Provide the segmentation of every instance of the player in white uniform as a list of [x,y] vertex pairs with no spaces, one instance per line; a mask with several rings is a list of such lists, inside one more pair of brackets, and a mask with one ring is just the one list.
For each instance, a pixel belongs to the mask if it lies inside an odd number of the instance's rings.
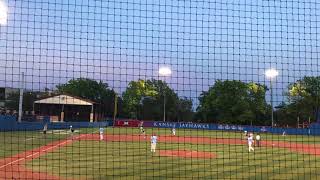
[[251,132],[248,137],[248,142],[249,152],[254,151],[253,144],[254,142],[253,135]]
[[74,131],[73,127],[74,126],[70,125],[70,130],[72,134]]
[[154,153],[156,152],[157,139],[158,137],[157,136],[153,134],[151,137],[151,152]]
[[144,129],[143,126],[140,126],[140,134],[143,134],[144,133]]
[[100,127],[99,132],[100,136],[100,140],[103,140],[104,138],[104,128],[102,127]]
[[286,131],[283,131],[282,136],[286,136]]
[[175,136],[176,134],[176,129],[174,128],[172,128],[172,135]]
[[47,128],[48,130],[47,122],[44,126],[43,130],[43,134],[46,134],[47,132]]
[[74,130],[72,125],[70,125],[70,129],[69,129],[71,133],[71,137],[73,140],[73,136]]
[[144,133],[144,129],[143,124],[145,122],[141,121],[139,125],[140,129],[140,134],[143,134]]

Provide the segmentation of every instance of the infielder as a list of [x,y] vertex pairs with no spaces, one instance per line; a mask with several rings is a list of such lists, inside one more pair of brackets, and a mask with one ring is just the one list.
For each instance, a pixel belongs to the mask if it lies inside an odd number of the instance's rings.
[[140,134],[144,134],[145,132],[144,128],[142,127],[144,126],[140,126]]
[[176,134],[176,129],[174,128],[172,128],[172,135],[175,136]]
[[154,133],[151,137],[151,152],[154,153],[156,152],[157,138],[158,138]]
[[254,151],[253,145],[254,141],[253,139],[253,135],[251,132],[248,137],[248,144],[249,152]]
[[99,131],[100,137],[100,141],[104,139],[104,128],[102,127],[100,127]]

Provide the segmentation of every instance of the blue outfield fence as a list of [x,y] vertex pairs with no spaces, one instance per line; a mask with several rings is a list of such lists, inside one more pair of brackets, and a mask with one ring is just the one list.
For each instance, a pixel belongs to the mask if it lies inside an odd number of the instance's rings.
[[47,124],[49,130],[50,129],[69,129],[71,124],[73,128],[89,128],[100,127],[104,127],[112,125],[111,121],[91,122],[49,122],[49,118],[45,118],[43,121],[33,122],[17,122],[16,117],[14,116],[10,116],[0,115],[0,131],[14,131],[25,130],[29,131],[36,130],[42,130],[45,124]]
[[242,131],[255,132],[268,133],[281,134],[285,132],[285,134],[294,135],[320,135],[320,124],[313,124],[308,128],[300,129],[302,128],[282,128],[266,126],[254,126],[236,125],[220,124],[198,123],[193,123],[187,122],[189,123],[181,122],[159,122],[153,121],[155,122],[144,122],[144,126],[146,127],[165,128],[176,128],[195,129],[214,130],[235,131]]
[[[281,134],[284,132],[290,135],[320,135],[320,124],[316,123],[312,124],[309,128],[283,128],[264,126],[251,126],[239,125],[217,124],[204,123],[180,122],[171,122],[149,121],[144,121],[144,127],[165,128],[190,129],[213,130],[236,131],[260,132],[267,133]],[[47,117],[43,121],[37,122],[17,122],[16,117],[14,116],[8,116],[0,115],[0,130],[3,131],[36,130],[42,130],[46,122],[49,129],[68,129],[71,125],[75,128],[90,128],[112,126],[114,122],[111,120],[99,122],[49,122]]]

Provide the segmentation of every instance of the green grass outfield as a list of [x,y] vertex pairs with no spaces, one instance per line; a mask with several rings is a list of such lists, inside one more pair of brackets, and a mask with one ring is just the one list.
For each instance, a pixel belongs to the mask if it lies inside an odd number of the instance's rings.
[[[154,156],[149,152],[150,148],[149,142],[121,142],[87,141],[82,141],[76,141],[71,144],[57,149],[30,161],[26,161],[26,167],[35,171],[45,172],[63,177],[93,179],[193,179],[308,179],[316,179],[320,174],[320,156],[311,155],[293,152],[282,148],[265,147],[257,148],[254,153],[248,153],[246,145],[211,144],[171,143],[160,142],[157,149],[187,150],[213,152],[218,157],[211,159],[203,159],[172,157],[160,157],[157,152]],[[1,132],[0,135],[0,157],[4,158],[28,150],[45,145],[53,141],[66,139],[72,135],[68,133],[49,131],[46,137],[39,131],[29,132]],[[236,132],[197,130],[177,129],[177,136],[223,138],[242,138],[242,132]],[[261,134],[263,140],[288,141],[287,142],[314,144],[320,144],[320,137],[316,136],[289,135],[284,136],[273,134]],[[106,128],[106,134],[139,134],[139,128]],[[150,134],[155,133],[158,135],[170,135],[170,129],[147,128],[148,140]],[[74,135],[83,134],[98,134],[98,128],[90,128],[86,129],[81,129]]]
[[[184,129],[176,129],[176,135],[179,136],[187,136],[200,137],[223,138],[243,138],[243,132],[237,131],[233,131],[211,130],[204,130]],[[261,133],[260,133],[262,140],[279,141],[293,142],[297,143],[316,144],[320,144],[320,136],[297,135],[290,135],[282,136],[281,134]],[[105,130],[107,134],[139,134],[140,130],[137,128],[109,128]],[[171,133],[171,129],[161,128],[145,128],[147,134],[151,134],[154,133],[158,135],[170,135]]]
[[246,146],[236,145],[210,145],[172,144],[159,143],[159,149],[183,149],[199,151],[206,151],[218,154],[217,158],[209,159],[199,159],[172,157],[161,157],[156,154],[153,156],[149,151],[149,143],[143,142],[118,142],[78,141],[70,145],[59,149],[27,163],[28,168],[38,171],[47,172],[60,176],[78,179],[78,178],[93,179],[179,179],[249,179],[315,179],[319,171],[320,158],[313,156],[294,153],[283,149],[271,148],[262,148],[256,149],[255,153],[248,153]]

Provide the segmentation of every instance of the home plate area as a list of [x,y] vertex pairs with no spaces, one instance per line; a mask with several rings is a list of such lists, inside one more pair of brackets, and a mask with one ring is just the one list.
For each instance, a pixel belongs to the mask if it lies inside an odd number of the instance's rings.
[[190,158],[202,158],[204,159],[215,158],[217,157],[216,154],[209,152],[194,151],[184,150],[159,150],[159,156],[173,157]]

